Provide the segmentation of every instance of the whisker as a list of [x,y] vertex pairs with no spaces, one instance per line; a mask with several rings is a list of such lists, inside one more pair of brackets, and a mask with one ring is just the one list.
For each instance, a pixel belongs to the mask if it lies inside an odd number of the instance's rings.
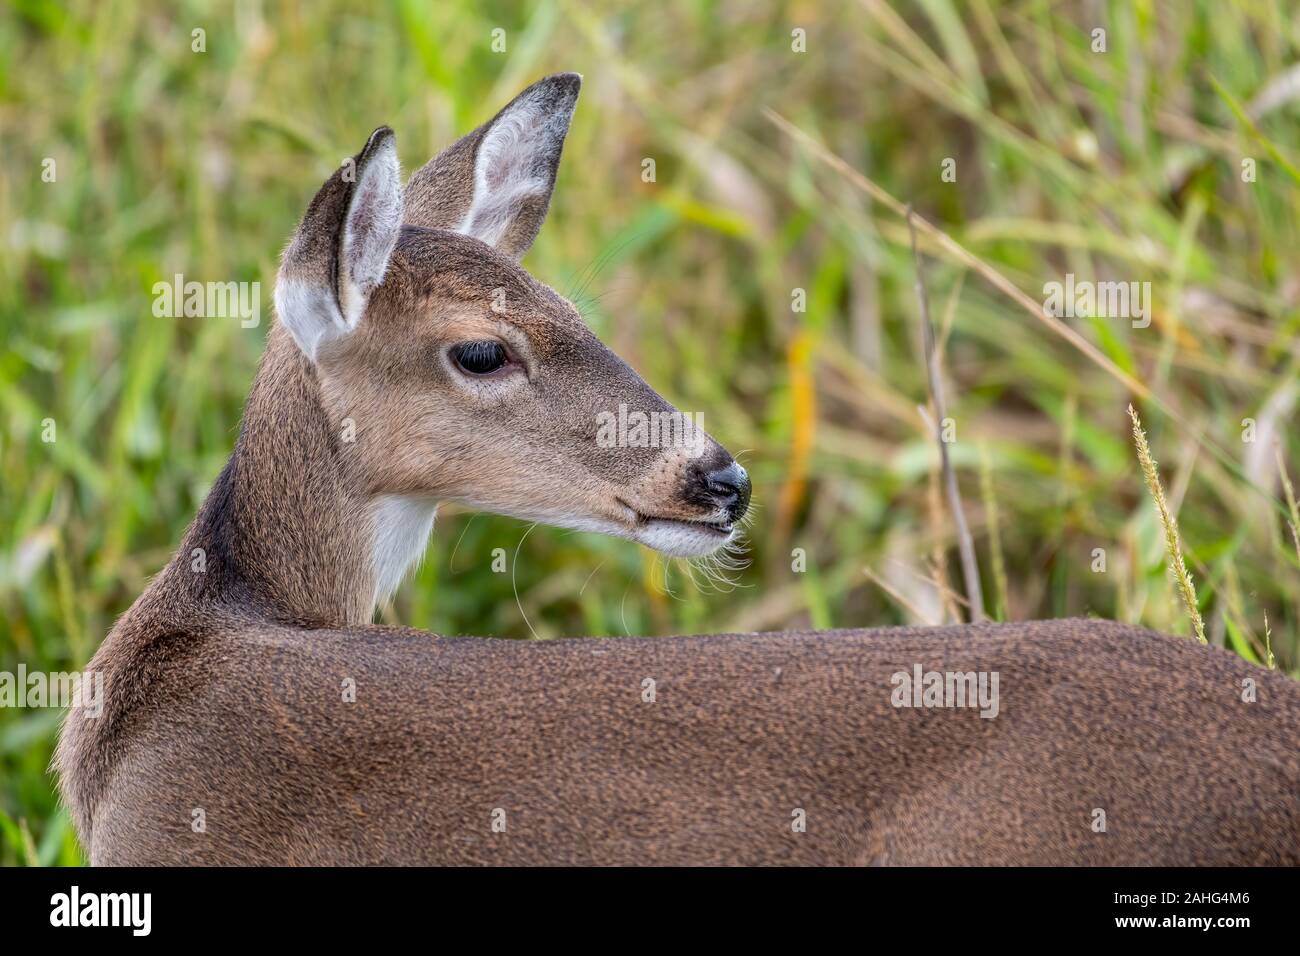
[[515,550],[511,566],[511,574],[512,586],[517,606],[523,619],[534,639],[540,640],[540,637],[531,623],[524,609],[518,593],[516,576],[517,562],[519,552],[525,540],[538,523],[534,522],[523,534]]
[[580,598],[585,591],[585,589],[596,573],[606,563],[608,559],[604,559],[596,566],[588,576],[579,592],[579,596]]
[[632,584],[632,580],[630,578],[628,584],[625,590],[620,605],[620,616],[625,636],[632,636],[631,632],[626,620],[626,600]]
[[479,517],[479,513],[475,512],[470,514],[458,538],[451,554],[448,560],[448,569],[454,572],[456,570],[454,564],[455,558],[461,543],[474,519]]

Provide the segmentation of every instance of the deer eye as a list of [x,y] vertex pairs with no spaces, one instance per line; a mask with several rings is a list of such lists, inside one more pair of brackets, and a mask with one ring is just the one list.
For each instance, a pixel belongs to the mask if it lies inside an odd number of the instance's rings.
[[450,356],[461,370],[471,375],[487,375],[505,366],[509,361],[506,351],[500,343],[493,341],[479,341],[459,344],[450,349]]

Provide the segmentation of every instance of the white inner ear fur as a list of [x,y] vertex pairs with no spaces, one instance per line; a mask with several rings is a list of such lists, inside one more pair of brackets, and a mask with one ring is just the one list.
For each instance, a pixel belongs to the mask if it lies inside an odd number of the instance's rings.
[[501,241],[518,212],[522,201],[532,196],[545,195],[550,187],[551,158],[567,132],[569,114],[563,110],[545,109],[540,95],[519,102],[488,129],[478,148],[474,172],[474,192],[470,207],[456,230],[495,247]]
[[340,256],[339,293],[345,322],[349,331],[355,328],[363,315],[370,295],[382,281],[400,233],[403,208],[399,166],[394,137],[387,135],[367,162],[356,185],[345,221]]
[[323,347],[351,333],[359,323],[373,291],[382,281],[400,233],[402,214],[400,172],[394,141],[390,134],[367,161],[356,184],[344,222],[340,253],[339,300],[327,282],[279,276],[274,296],[277,315],[304,354],[315,363]]
[[340,312],[332,290],[327,286],[281,276],[277,280],[274,295],[276,313],[280,322],[288,329],[299,348],[312,362],[316,362],[321,345],[347,334],[348,329]]

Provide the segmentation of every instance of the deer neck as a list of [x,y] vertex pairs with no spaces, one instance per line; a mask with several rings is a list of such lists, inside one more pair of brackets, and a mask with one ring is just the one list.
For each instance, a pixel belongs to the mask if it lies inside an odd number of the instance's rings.
[[[194,523],[175,562],[201,597],[246,608],[251,604],[268,617],[314,626],[349,626],[370,622],[377,602],[388,596],[424,550],[437,506],[433,501],[368,493],[357,470],[350,466],[342,435],[323,407],[317,373],[278,326],[272,330],[263,360],[247,403],[236,448]],[[204,573],[195,573],[196,549],[203,550]]]

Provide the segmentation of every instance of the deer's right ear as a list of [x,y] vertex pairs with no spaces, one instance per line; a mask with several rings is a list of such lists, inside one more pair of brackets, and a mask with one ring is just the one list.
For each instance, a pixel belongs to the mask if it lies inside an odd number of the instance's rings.
[[363,150],[337,170],[316,194],[284,254],[277,279],[275,297],[277,315],[307,357],[315,362],[324,348],[350,334],[360,322],[373,291],[382,282],[402,226],[402,193],[394,133],[386,126],[374,131]]

